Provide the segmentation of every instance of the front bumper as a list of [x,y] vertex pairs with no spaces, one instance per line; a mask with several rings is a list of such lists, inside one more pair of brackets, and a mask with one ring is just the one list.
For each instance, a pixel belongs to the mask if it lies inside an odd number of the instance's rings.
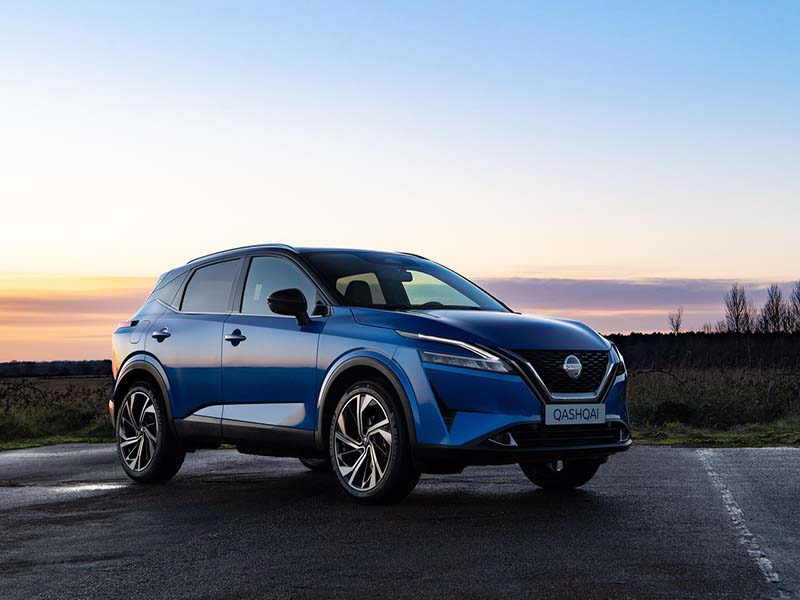
[[479,448],[456,448],[448,446],[417,446],[414,453],[415,464],[422,473],[450,473],[459,472],[468,466],[502,465],[529,462],[548,462],[556,460],[586,460],[604,462],[612,455],[627,450],[632,444],[631,439],[624,443],[611,445],[555,448],[537,450],[499,449],[495,450]]
[[633,444],[627,424],[621,421],[609,421],[606,425],[584,426],[545,426],[527,423],[502,429],[485,436],[475,442],[459,446],[437,444],[417,445],[414,450],[414,459],[419,469],[424,472],[457,472],[470,465],[497,465],[527,462],[548,462],[554,460],[594,460],[604,462],[610,455],[627,450]]

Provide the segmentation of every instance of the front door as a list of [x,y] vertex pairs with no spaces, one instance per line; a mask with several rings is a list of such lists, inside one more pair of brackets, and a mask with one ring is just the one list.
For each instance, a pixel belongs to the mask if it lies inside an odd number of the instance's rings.
[[264,255],[251,257],[242,293],[240,310],[231,314],[225,322],[222,350],[223,436],[230,439],[255,438],[267,443],[290,430],[313,431],[316,425],[317,351],[320,333],[325,323],[326,317],[315,317],[307,324],[301,326],[295,318],[271,313],[267,303],[268,297],[275,291],[291,288],[301,289],[312,312],[319,298],[317,288],[300,267],[288,258],[275,255]]

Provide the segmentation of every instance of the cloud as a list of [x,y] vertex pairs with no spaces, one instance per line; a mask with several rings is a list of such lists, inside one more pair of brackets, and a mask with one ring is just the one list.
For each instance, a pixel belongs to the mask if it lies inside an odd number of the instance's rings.
[[[517,311],[580,319],[603,332],[662,331],[667,328],[666,314],[680,305],[684,306],[686,328],[700,328],[705,321],[714,323],[723,316],[723,299],[734,280],[722,279],[642,279],[638,280],[578,279],[513,277],[509,278],[485,278],[476,282]],[[764,301],[768,282],[743,282],[751,300],[758,305]],[[791,282],[780,282],[786,293],[791,289]]]

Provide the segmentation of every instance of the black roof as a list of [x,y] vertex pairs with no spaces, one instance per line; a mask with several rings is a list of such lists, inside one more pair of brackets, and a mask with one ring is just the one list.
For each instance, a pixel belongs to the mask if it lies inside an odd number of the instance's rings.
[[[230,255],[236,255],[247,251],[260,250],[281,250],[295,254],[313,252],[357,251],[368,252],[371,250],[363,250],[348,248],[302,247],[298,248],[282,243],[267,243],[265,244],[256,244],[232,248],[215,252],[192,259],[186,263],[191,264],[207,259],[223,258]],[[396,252],[396,254],[402,254],[421,258],[425,258],[419,255],[406,252]]]

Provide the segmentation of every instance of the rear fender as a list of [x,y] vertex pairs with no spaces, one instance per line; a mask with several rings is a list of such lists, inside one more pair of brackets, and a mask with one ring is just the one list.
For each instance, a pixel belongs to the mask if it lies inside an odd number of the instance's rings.
[[128,382],[132,382],[141,371],[146,372],[156,383],[162,396],[167,414],[167,418],[170,429],[174,435],[176,434],[173,416],[169,381],[163,368],[157,359],[148,353],[137,353],[127,358],[120,368],[114,385],[113,400],[115,406],[120,399],[120,391],[125,389]]

